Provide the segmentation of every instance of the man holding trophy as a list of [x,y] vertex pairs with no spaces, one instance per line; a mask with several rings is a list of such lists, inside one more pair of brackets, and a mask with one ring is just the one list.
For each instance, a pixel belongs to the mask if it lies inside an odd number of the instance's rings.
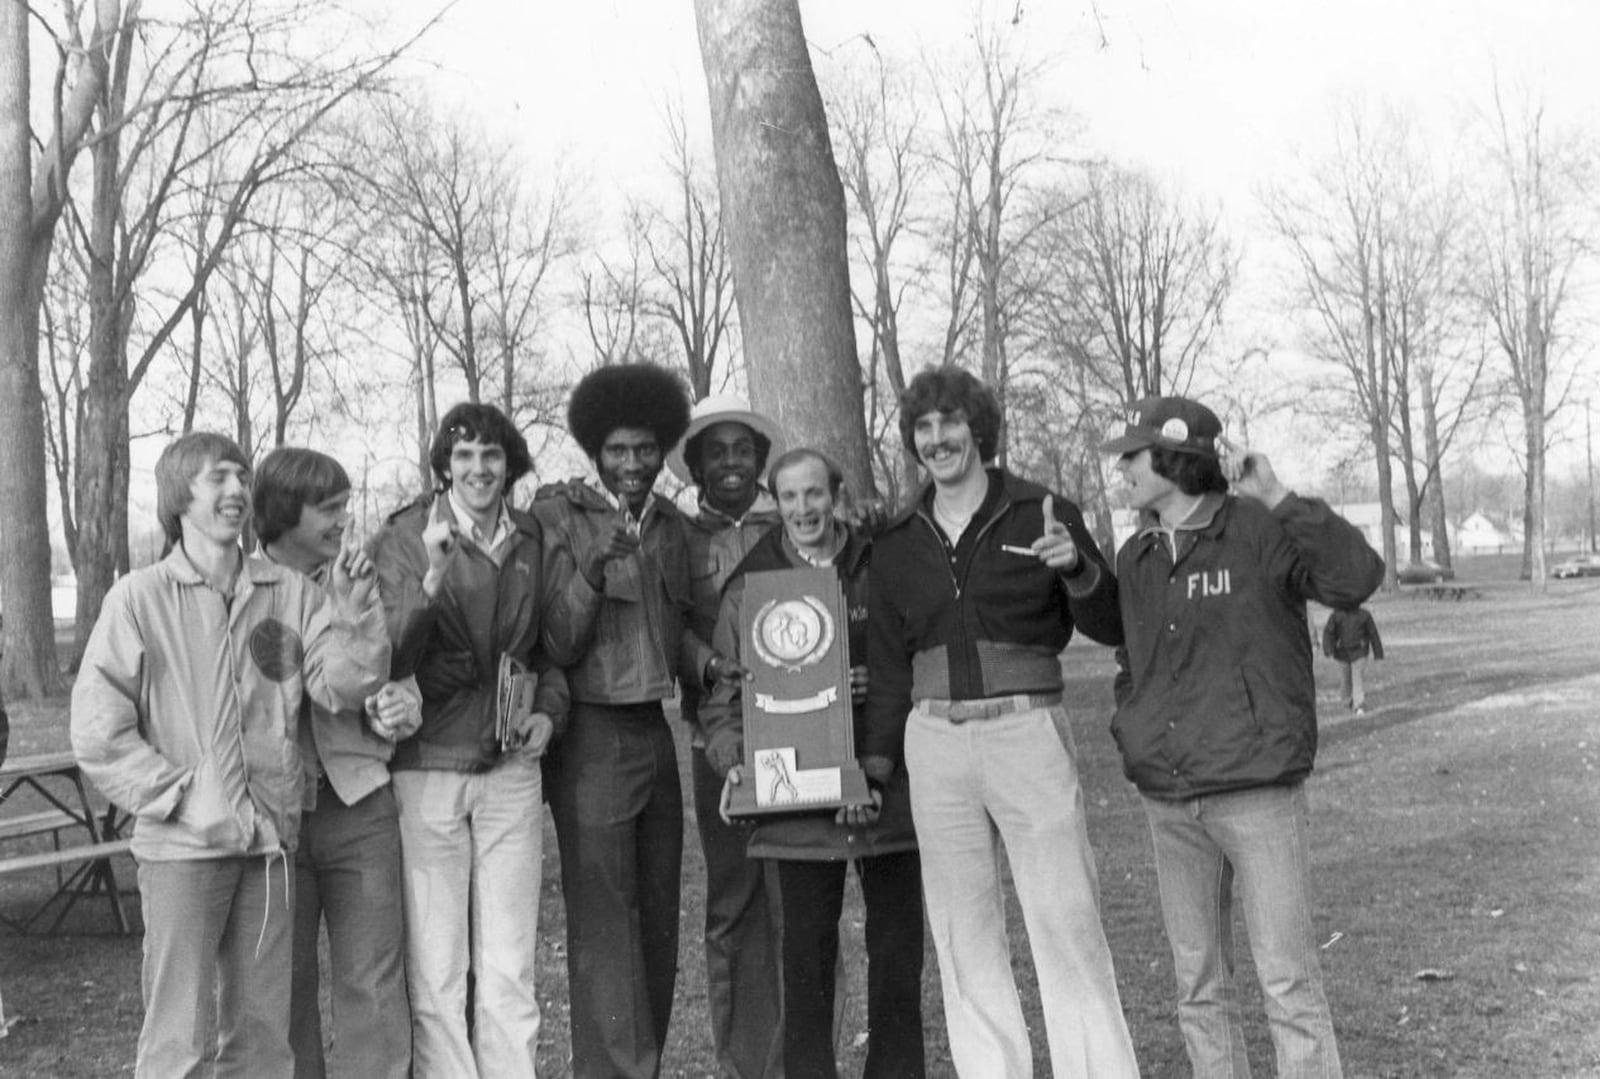
[[[709,732],[708,760],[728,776],[723,798],[724,820],[737,800],[758,817],[748,854],[777,861],[783,912],[784,1067],[789,1076],[836,1075],[832,1031],[839,922],[849,861],[855,860],[865,901],[868,960],[868,1079],[924,1075],[920,994],[923,946],[920,871],[906,772],[885,759],[865,763],[866,798],[850,799],[841,772],[856,773],[854,757],[829,767],[827,746],[853,743],[864,720],[867,595],[871,541],[836,517],[842,493],[842,472],[819,451],[797,448],[772,464],[771,481],[783,525],[756,544],[728,581],[713,641],[718,652],[736,658],[753,673],[751,683],[721,683],[701,710]],[[826,703],[844,694],[845,686],[827,685],[818,693],[785,692],[781,673],[824,662],[824,653],[836,653],[851,702],[839,714],[846,724],[842,732],[827,731]],[[756,718],[751,730],[769,732],[762,745],[746,747],[741,739],[741,716],[771,712],[771,720]],[[826,589],[803,586],[806,569],[822,569],[839,601],[825,602]],[[763,773],[751,778],[750,763]]]

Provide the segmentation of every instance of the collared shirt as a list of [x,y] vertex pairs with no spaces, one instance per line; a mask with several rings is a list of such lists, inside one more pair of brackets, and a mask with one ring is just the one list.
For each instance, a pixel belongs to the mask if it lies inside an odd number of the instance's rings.
[[1224,495],[1214,492],[1207,492],[1199,497],[1191,506],[1183,519],[1169,524],[1153,510],[1142,511],[1140,515],[1141,527],[1138,534],[1143,535],[1150,534],[1159,536],[1164,540],[1167,551],[1176,560],[1181,557],[1178,540],[1179,533],[1192,533],[1208,528],[1221,507]]
[[448,503],[458,525],[466,537],[499,564],[502,560],[504,546],[514,532],[505,501],[502,497],[497,507],[495,526],[487,536],[477,524],[473,516],[458,498],[453,485],[447,492]]
[[811,566],[820,568],[833,566],[846,545],[848,537],[845,526],[836,519],[833,523],[833,532],[835,547],[833,552],[825,556],[814,556],[799,548],[785,532],[782,540],[783,548],[798,560]]
[[633,515],[631,508],[624,499],[610,491],[598,478],[591,478],[586,484],[606,501],[608,505],[622,515],[631,533],[636,537],[641,535],[646,520],[656,505],[656,496],[653,490],[647,494],[643,507],[637,517]]
[[[227,587],[220,587],[193,561],[181,539],[171,550],[179,555],[206,587],[217,593],[223,600],[226,605],[231,605],[244,564],[244,552],[242,547],[238,548],[240,557],[234,568]],[[265,557],[264,546],[260,553]]]

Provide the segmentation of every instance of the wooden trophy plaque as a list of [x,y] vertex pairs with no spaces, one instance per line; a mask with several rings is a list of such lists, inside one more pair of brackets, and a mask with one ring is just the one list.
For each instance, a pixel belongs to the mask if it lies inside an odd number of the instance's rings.
[[729,815],[744,816],[787,813],[872,804],[865,776],[856,760],[849,673],[848,614],[839,580],[833,568],[803,568],[747,574],[740,627],[743,665],[753,675],[743,686],[744,781],[733,789]]

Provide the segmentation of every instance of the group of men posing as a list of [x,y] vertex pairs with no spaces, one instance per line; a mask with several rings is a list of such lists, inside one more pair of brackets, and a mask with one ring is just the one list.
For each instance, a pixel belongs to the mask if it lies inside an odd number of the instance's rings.
[[[816,449],[787,450],[774,423],[727,396],[690,405],[676,376],[645,364],[597,369],[573,390],[567,419],[595,475],[542,490],[526,512],[508,494],[533,467],[523,435],[492,405],[459,404],[442,419],[429,453],[438,490],[395,514],[365,548],[346,536],[350,480],[334,459],[303,448],[274,450],[255,471],[228,438],[199,432],[178,438],[157,463],[158,512],[170,553],[118,582],[104,603],[72,694],[72,744],[87,775],[130,815],[146,926],[138,1076],[533,1076],[540,1021],[535,979],[543,801],[552,808],[565,898],[572,1074],[605,1079],[659,1074],[676,981],[683,808],[676,751],[661,703],[677,689],[691,731],[693,794],[705,861],[708,1013],[720,1072],[738,1077],[832,1077],[839,915],[848,864],[856,864],[867,908],[867,1077],[924,1075],[921,1003],[924,908],[938,958],[952,1060],[962,1076],[1030,1076],[1032,1056],[1010,962],[1000,858],[1007,857],[1034,959],[1054,1075],[1101,1078],[1138,1074],[1104,931],[1059,657],[1075,628],[1118,651],[1114,736],[1148,815],[1186,1045],[1197,1076],[1248,1075],[1229,930],[1238,891],[1282,1075],[1338,1076],[1340,1065],[1310,920],[1306,795],[1317,736],[1305,600],[1351,607],[1375,590],[1383,567],[1357,531],[1319,502],[1287,491],[1262,455],[1227,452],[1215,414],[1182,397],[1138,401],[1123,436],[1106,443],[1144,520],[1111,569],[1072,503],[993,464],[1002,418],[993,392],[964,370],[926,369],[902,396],[900,432],[930,480],[905,509],[868,532],[846,520],[840,468]],[[835,567],[846,599],[856,742],[872,805],[738,823],[723,814],[741,774],[739,607],[746,573],[808,565]],[[331,1049],[320,1024],[317,943],[324,922],[330,949]],[[700,491],[693,516],[654,491],[664,465]],[[508,709],[498,693],[507,658],[536,676],[531,695]],[[240,547],[253,508],[259,551]]]

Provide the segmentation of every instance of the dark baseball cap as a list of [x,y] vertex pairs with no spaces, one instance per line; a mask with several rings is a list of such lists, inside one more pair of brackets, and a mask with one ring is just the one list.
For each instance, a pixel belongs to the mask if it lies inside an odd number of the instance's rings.
[[1117,455],[1133,452],[1149,447],[1160,447],[1175,451],[1211,457],[1217,457],[1216,439],[1223,431],[1219,419],[1210,409],[1190,399],[1179,397],[1147,397],[1135,402],[1130,409],[1127,426],[1122,436],[1107,441],[1100,446],[1101,453]]

